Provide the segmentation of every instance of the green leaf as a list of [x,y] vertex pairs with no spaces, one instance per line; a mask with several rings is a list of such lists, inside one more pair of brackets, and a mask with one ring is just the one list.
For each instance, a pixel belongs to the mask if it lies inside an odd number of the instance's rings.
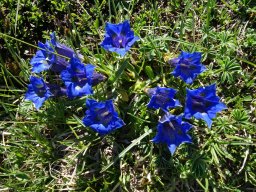
[[149,78],[152,80],[154,79],[154,73],[151,67],[150,66],[146,66],[145,69],[145,71]]
[[121,152],[115,159],[106,166],[102,168],[101,173],[104,172],[110,167],[119,159],[123,157],[128,151],[138,144],[139,144],[140,141],[151,133],[153,131],[150,129],[138,138],[132,141],[132,143]]

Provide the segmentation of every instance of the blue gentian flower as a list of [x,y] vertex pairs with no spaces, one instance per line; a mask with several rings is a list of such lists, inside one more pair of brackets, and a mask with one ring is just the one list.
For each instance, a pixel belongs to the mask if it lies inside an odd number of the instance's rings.
[[166,113],[161,119],[157,127],[157,133],[155,137],[154,137],[152,141],[156,143],[166,143],[172,155],[173,155],[176,149],[180,144],[185,143],[190,143],[192,142],[191,138],[187,133],[192,127],[192,125],[186,122],[182,121],[182,116],[176,116],[169,114],[171,113]]
[[58,97],[63,96],[67,94],[66,88],[60,87],[59,85],[55,84],[47,84],[48,88],[49,86],[50,91],[53,95],[54,97]]
[[61,77],[64,82],[67,89],[67,94],[69,98],[73,98],[78,96],[78,97],[86,95],[91,94],[93,93],[92,86],[92,77],[94,70],[95,66],[94,66],[90,64],[84,65],[78,58],[72,57],[70,61],[70,63],[66,70],[61,71]]
[[28,90],[25,95],[25,99],[28,100],[32,101],[35,105],[36,109],[39,109],[42,105],[48,98],[52,96],[52,92],[51,94],[49,87],[46,84],[42,78],[38,78],[38,77],[31,76],[30,79],[30,83],[28,86]]
[[49,43],[50,42],[47,42],[44,44],[40,42],[38,44],[39,49],[40,47],[41,49],[36,52],[35,56],[31,59],[30,63],[32,66],[32,72],[37,73],[39,73],[46,70],[50,69],[53,64],[56,60],[56,55],[54,54],[54,50]]
[[32,72],[37,73],[39,73],[46,70],[50,70],[49,69],[55,72],[60,72],[66,68],[68,64],[68,62],[63,58],[55,54],[55,51],[51,44],[48,41],[44,44],[40,42],[39,43],[38,45],[41,49],[36,52],[35,56],[31,59],[30,63],[32,66]]
[[116,112],[114,108],[113,102],[112,100],[108,100],[104,102],[98,102],[92,99],[87,99],[86,101],[86,105],[88,109],[85,116],[83,120],[84,125],[90,127],[101,135],[105,135],[116,129],[120,128],[125,125],[125,124],[122,119],[118,117],[118,113]]
[[106,77],[102,74],[94,71],[92,77],[92,86],[96,86],[98,84],[103,81],[105,81]]
[[[65,69],[68,65],[68,63],[65,58],[62,57],[58,55],[61,55],[70,58],[72,58],[74,54],[76,54],[73,49],[70,48],[63,44],[60,44],[57,40],[54,32],[50,35],[51,39],[50,41],[46,41],[45,45],[41,42],[39,42],[38,47],[40,48],[30,62],[32,66],[32,72],[37,73],[39,73],[46,70],[51,70],[58,73]],[[78,56],[82,57],[79,53]]]
[[201,73],[206,70],[206,67],[205,66],[201,64],[201,53],[199,52],[190,53],[182,51],[178,58],[177,58],[170,60],[170,63],[176,67],[172,73],[175,77],[179,77],[188,84],[191,84],[197,76]]
[[67,62],[65,58],[58,56],[56,56],[56,60],[55,61],[52,65],[50,69],[52,71],[59,73],[63,71],[65,69],[66,69],[69,64],[69,62]]
[[65,45],[58,42],[56,38],[55,32],[54,32],[50,34],[51,39],[51,43],[56,51],[59,55],[62,55],[69,58],[72,58],[75,53],[75,51],[71,48]]
[[109,51],[118,53],[119,55],[123,56],[125,55],[127,51],[129,51],[131,47],[139,38],[140,37],[134,36],[134,32],[130,29],[130,25],[128,20],[127,20],[122,23],[117,24],[107,23],[106,26],[105,30],[106,30],[105,38],[101,44],[100,45],[105,49]]
[[184,117],[188,119],[190,119],[193,115],[196,119],[200,119],[204,120],[207,124],[209,128],[211,127],[212,123],[212,119],[216,117],[216,113],[217,113],[227,108],[225,104],[221,102],[220,103],[220,99],[216,94],[216,86],[217,85],[213,84],[212,85],[198,88],[199,89],[191,90],[187,89],[186,103],[185,108]]
[[147,91],[150,97],[151,97],[150,101],[147,106],[150,108],[157,109],[162,108],[160,109],[167,110],[170,108],[177,107],[175,106],[180,106],[180,102],[178,100],[174,99],[174,97],[177,91],[171,88],[159,87],[155,87],[157,88],[152,88]]

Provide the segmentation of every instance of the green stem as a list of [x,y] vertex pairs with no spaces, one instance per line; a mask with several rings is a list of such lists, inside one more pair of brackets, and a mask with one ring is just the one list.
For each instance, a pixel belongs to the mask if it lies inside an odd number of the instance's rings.
[[0,31],[0,36],[10,38],[8,39],[12,39],[21,43],[28,45],[37,49],[43,50],[51,53],[64,58],[66,59],[70,59],[71,58],[55,53],[57,52],[52,52],[44,49],[37,46],[24,41],[8,35],[1,32]]
[[112,166],[117,160],[121,158],[131,149],[135,146],[144,138],[149,135],[152,131],[150,128],[148,131],[147,131],[139,137],[137,139],[133,140],[131,144],[120,153],[114,160],[104,167],[102,169],[100,172],[101,173],[105,172],[108,168]]
[[22,40],[16,38],[8,35],[0,32],[0,36],[6,37],[10,39],[13,39],[14,40],[22,43],[30,46],[38,49],[42,49],[40,48],[39,47],[32,44],[26,42]]

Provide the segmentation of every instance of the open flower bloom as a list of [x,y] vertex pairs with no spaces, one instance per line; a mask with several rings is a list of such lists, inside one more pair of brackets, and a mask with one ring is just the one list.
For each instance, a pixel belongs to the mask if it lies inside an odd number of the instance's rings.
[[46,70],[50,70],[49,69],[55,72],[60,72],[66,68],[68,64],[68,62],[63,58],[55,54],[55,51],[48,41],[44,44],[40,42],[39,42],[38,46],[42,49],[40,50],[38,50],[35,55],[31,60],[30,63],[32,66],[32,72],[37,73],[39,73]]
[[107,23],[106,26],[105,30],[106,30],[105,38],[101,44],[100,45],[105,49],[109,51],[118,53],[119,55],[123,56],[125,55],[127,51],[129,51],[131,47],[139,38],[140,37],[134,36],[134,32],[130,29],[130,25],[128,21],[129,20],[127,20],[122,23],[117,24]]
[[[51,39],[50,41],[46,41],[45,45],[41,42],[39,42],[38,47],[41,49],[36,52],[35,56],[31,59],[30,63],[32,66],[32,72],[37,73],[39,73],[46,70],[51,70],[58,73],[65,69],[68,65],[68,63],[64,57],[58,56],[61,55],[70,58],[72,58],[74,54],[76,54],[74,50],[67,46],[63,44],[60,44],[57,40],[54,32],[50,35]],[[78,55],[82,57],[80,54]]]
[[94,71],[95,66],[94,66],[90,64],[84,65],[78,58],[72,57],[70,61],[70,63],[66,70],[61,71],[61,77],[67,89],[67,94],[69,98],[74,98],[74,97],[87,95],[93,93],[92,86],[92,78]]
[[191,143],[191,138],[187,133],[192,127],[192,125],[186,122],[182,122],[182,116],[176,116],[169,114],[171,113],[166,113],[161,119],[157,127],[157,133],[155,137],[154,137],[152,141],[156,143],[163,143],[167,144],[168,148],[172,155],[173,155],[176,149],[180,144],[185,143]]
[[225,104],[221,102],[220,103],[220,99],[216,94],[216,86],[217,85],[213,84],[212,85],[198,88],[199,89],[191,90],[187,89],[187,92],[185,110],[184,117],[188,119],[192,117],[192,116],[196,118],[196,119],[200,119],[204,120],[207,124],[209,128],[211,127],[212,123],[212,119],[216,117],[216,113],[217,113],[227,108]]
[[50,46],[49,42],[47,42],[44,44],[40,42],[38,44],[39,49],[40,47],[41,49],[36,52],[35,56],[31,59],[30,63],[32,66],[32,72],[37,73],[39,73],[46,70],[50,69],[54,62],[55,64],[56,60],[56,56],[54,53],[54,49]]
[[151,97],[150,101],[147,106],[150,108],[152,108],[156,109],[160,108],[164,110],[168,110],[170,108],[177,107],[175,106],[180,106],[180,102],[178,100],[174,99],[175,93],[176,95],[176,90],[175,90],[171,88],[159,87],[155,87],[157,88],[152,88],[147,91],[150,97]]
[[182,51],[178,58],[177,58],[170,60],[170,63],[176,67],[172,73],[175,77],[179,77],[188,84],[189,84],[193,83],[194,79],[201,73],[206,70],[206,67],[205,66],[201,64],[200,59],[201,61],[201,53],[199,52],[190,53]]
[[84,125],[87,126],[91,127],[94,131],[98,132],[100,135],[104,135],[109,133],[114,130],[120,128],[125,125],[125,124],[122,119],[118,117],[118,113],[115,111],[112,100],[108,100],[104,102],[98,102],[92,99],[87,99],[86,101],[86,105],[88,109],[85,116],[83,120]]
[[42,78],[38,78],[38,77],[31,76],[30,79],[30,83],[28,86],[28,90],[25,95],[25,99],[28,100],[32,101],[35,105],[36,109],[39,109],[42,105],[48,98],[52,96],[52,94],[50,91],[49,87],[47,86]]

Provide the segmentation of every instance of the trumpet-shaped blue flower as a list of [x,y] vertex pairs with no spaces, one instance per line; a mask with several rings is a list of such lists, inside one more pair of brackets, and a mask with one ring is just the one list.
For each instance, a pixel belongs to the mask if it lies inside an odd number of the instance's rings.
[[179,77],[188,84],[191,84],[197,76],[201,73],[206,70],[206,67],[205,66],[201,64],[200,59],[201,61],[201,53],[199,52],[190,53],[182,51],[178,58],[177,58],[170,60],[170,63],[174,65],[175,67],[174,71],[172,73],[175,77]]
[[166,143],[172,155],[173,155],[176,149],[180,144],[185,143],[191,143],[191,138],[187,133],[192,127],[192,125],[186,122],[182,121],[182,116],[176,116],[169,114],[171,113],[166,113],[161,119],[157,127],[157,133],[155,137],[154,137],[152,141],[156,143]]
[[150,108],[152,108],[156,109],[160,108],[164,110],[168,110],[168,109],[173,107],[180,106],[180,102],[178,100],[174,99],[175,93],[176,95],[176,90],[175,90],[171,88],[159,87],[155,87],[157,88],[152,88],[147,91],[150,97],[151,97],[150,101],[147,106]]
[[63,58],[55,54],[55,51],[51,44],[48,41],[44,44],[40,42],[39,43],[38,45],[41,49],[36,52],[35,56],[31,59],[30,63],[32,66],[32,72],[37,73],[39,73],[46,70],[50,70],[49,69],[55,72],[60,72],[66,68],[68,64],[68,62]]
[[92,99],[87,99],[86,101],[86,105],[88,109],[85,116],[83,120],[84,125],[87,126],[91,127],[94,131],[98,132],[100,135],[104,135],[109,133],[114,130],[120,128],[125,125],[125,124],[122,119],[118,117],[118,113],[115,111],[112,100],[108,100],[104,102],[98,102]]
[[63,96],[67,94],[66,92],[66,88],[60,87],[59,85],[55,84],[47,84],[48,88],[49,86],[50,91],[53,95],[54,97],[58,97]]
[[75,51],[71,48],[65,45],[58,42],[56,37],[55,32],[54,32],[50,34],[51,39],[51,43],[56,51],[59,55],[62,55],[69,58],[72,58],[75,53]]
[[216,86],[217,85],[213,84],[212,85],[198,88],[199,89],[191,90],[187,89],[186,103],[185,108],[184,117],[188,119],[192,117],[193,115],[196,119],[200,119],[204,120],[207,124],[209,128],[211,127],[212,123],[212,119],[215,118],[217,113],[227,108],[225,104],[221,102],[220,103],[220,99],[216,94]]
[[96,86],[98,84],[103,81],[105,81],[106,77],[102,74],[94,71],[93,75],[92,76],[92,86]]
[[[66,56],[64,57],[72,58],[75,53],[74,50],[67,46],[58,42],[56,38],[54,31],[50,36],[52,40],[46,42],[45,44],[39,42],[38,47],[39,45],[40,50],[37,51],[35,55],[31,60],[30,62],[32,66],[32,72],[36,73],[40,73],[41,72],[49,69],[55,72],[60,72],[65,69],[68,65],[68,63],[65,58],[57,55],[59,55]],[[82,57],[80,54],[78,55]]]
[[35,56],[31,59],[30,63],[32,66],[32,72],[37,73],[39,73],[46,70],[50,69],[53,64],[56,60],[56,55],[54,54],[54,50],[49,43],[50,42],[47,42],[44,44],[40,42],[38,44],[39,49],[40,47],[41,49],[36,52]]
[[61,77],[64,82],[67,89],[67,94],[69,98],[73,98],[79,96],[79,97],[85,95],[91,94],[93,93],[92,86],[92,78],[95,66],[94,66],[90,64],[84,65],[78,58],[72,57],[70,61],[70,63],[66,70],[61,71]]
[[52,93],[51,93],[49,88],[46,84],[42,78],[38,78],[38,77],[31,76],[30,79],[30,84],[28,85],[28,89],[25,95],[25,99],[28,100],[32,101],[35,105],[36,109],[39,109],[42,105],[48,98],[52,96]]
[[118,53],[119,55],[123,56],[125,55],[127,51],[129,51],[131,47],[139,38],[140,37],[134,36],[134,32],[130,29],[130,25],[128,21],[127,20],[122,23],[117,24],[107,23],[106,26],[106,31],[105,38],[101,44],[100,45],[105,49],[109,51]]

